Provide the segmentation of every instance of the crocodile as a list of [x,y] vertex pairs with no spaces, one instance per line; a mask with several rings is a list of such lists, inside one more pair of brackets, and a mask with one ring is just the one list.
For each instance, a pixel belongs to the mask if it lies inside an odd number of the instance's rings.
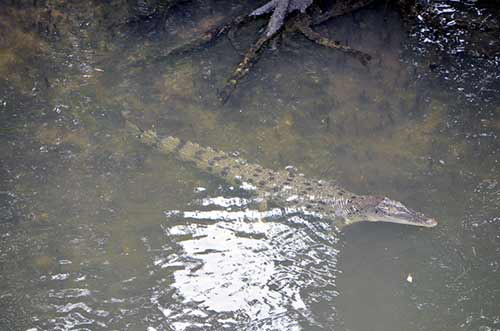
[[134,135],[143,143],[153,147],[162,153],[175,155],[180,160],[192,163],[198,168],[217,177],[224,179],[228,183],[254,192],[258,200],[266,204],[271,203],[289,212],[331,220],[339,230],[347,226],[361,221],[376,222],[385,222],[410,225],[422,227],[433,227],[437,225],[437,221],[405,206],[400,202],[384,196],[364,195],[356,194],[340,187],[335,182],[326,180],[310,179],[298,172],[292,167],[287,167],[283,170],[271,170],[234,155],[208,147],[204,147],[196,143],[182,140],[177,137],[171,136],[159,137],[154,130],[144,130],[129,120],[129,114],[122,113],[125,118],[127,130]]

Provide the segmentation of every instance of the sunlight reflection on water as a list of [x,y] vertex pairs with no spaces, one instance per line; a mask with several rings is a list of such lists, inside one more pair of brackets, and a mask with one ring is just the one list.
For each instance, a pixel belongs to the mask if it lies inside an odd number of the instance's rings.
[[[279,210],[265,212],[212,210],[203,212],[183,212],[183,218],[213,220],[215,221],[165,227],[165,233],[176,240],[182,248],[182,253],[167,261],[158,260],[154,263],[164,267],[183,265],[181,269],[174,272],[174,281],[173,286],[187,305],[197,307],[188,314],[176,315],[171,312],[165,313],[165,308],[159,307],[169,319],[190,321],[191,315],[199,317],[211,311],[229,313],[233,317],[243,314],[248,321],[248,327],[263,330],[301,330],[300,322],[313,318],[308,311],[303,291],[326,264],[329,273],[322,273],[323,282],[327,282],[331,287],[335,287],[335,268],[338,251],[333,246],[335,239],[320,244],[316,240],[317,233],[313,236],[307,226],[296,228],[286,223],[254,220],[279,215]],[[293,216],[290,224],[304,224],[309,221]],[[179,330],[184,330],[185,323],[177,324]],[[321,260],[316,258],[317,254],[326,254]],[[325,236],[334,236],[334,233],[324,233]]]

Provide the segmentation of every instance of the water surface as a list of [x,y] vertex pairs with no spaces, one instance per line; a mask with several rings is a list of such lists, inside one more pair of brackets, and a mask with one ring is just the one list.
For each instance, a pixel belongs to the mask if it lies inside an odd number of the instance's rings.
[[[127,8],[111,4],[59,3],[47,2],[34,8],[27,4],[1,5],[0,28],[6,32],[0,39],[0,186],[0,330],[500,330],[499,293],[500,222],[498,61],[451,51],[463,45],[452,44],[443,58],[421,29],[408,32],[395,10],[378,5],[321,26],[317,30],[374,56],[368,68],[343,55],[317,46],[292,33],[265,54],[225,106],[219,103],[215,94],[266,21],[253,22],[236,33],[234,44],[225,38],[194,52],[153,60],[172,48],[232,15],[254,8],[254,3],[208,2],[186,3],[172,9],[162,33],[145,24],[121,24]],[[138,143],[123,130],[122,110],[130,111],[142,125],[238,155],[275,170],[292,164],[309,177],[333,180],[356,193],[387,195],[438,219],[439,226],[431,230],[388,224],[357,224],[338,235],[327,220],[275,215],[271,207],[262,211],[251,194]]]

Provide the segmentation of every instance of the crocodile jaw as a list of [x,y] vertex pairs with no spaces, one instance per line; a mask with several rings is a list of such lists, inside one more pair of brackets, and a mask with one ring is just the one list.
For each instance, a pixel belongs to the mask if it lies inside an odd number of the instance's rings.
[[369,221],[376,221],[393,223],[424,227],[434,227],[437,225],[437,221],[411,209],[398,202],[385,197],[370,213],[367,217]]

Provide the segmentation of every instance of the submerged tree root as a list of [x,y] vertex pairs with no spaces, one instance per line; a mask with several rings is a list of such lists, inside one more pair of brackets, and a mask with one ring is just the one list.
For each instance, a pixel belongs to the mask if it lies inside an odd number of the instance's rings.
[[[287,22],[285,29],[287,31],[293,30],[301,33],[310,40],[322,46],[341,51],[359,60],[361,64],[366,66],[371,59],[370,55],[352,48],[348,46],[342,45],[338,42],[322,36],[311,28],[312,21],[310,16],[305,14],[301,14],[294,19]],[[271,34],[265,34],[258,39],[245,53],[242,59],[235,69],[223,88],[219,91],[218,96],[219,100],[223,103],[227,102],[232,93],[236,88],[238,84],[249,72],[251,68],[258,60],[259,56],[265,45],[277,35],[278,31]]]
[[316,43],[325,47],[335,49],[343,52],[359,60],[362,65],[366,66],[371,59],[370,55],[360,51],[352,48],[348,46],[342,45],[338,42],[325,37],[315,31],[311,27],[311,22],[310,17],[307,16],[302,19],[298,20],[295,25],[298,31],[299,31],[306,37],[310,40]]
[[[323,36],[312,29],[313,26],[321,24],[333,18],[350,13],[367,6],[376,0],[336,1],[331,8],[324,12],[320,12],[317,8],[309,7],[313,1],[303,0],[271,0],[269,3],[248,14],[238,16],[229,22],[205,32],[196,38],[169,50],[162,54],[161,58],[168,56],[180,54],[192,51],[213,42],[220,37],[227,34],[231,37],[231,33],[241,26],[262,15],[272,13],[271,18],[265,31],[245,52],[242,59],[236,67],[222,89],[218,93],[219,100],[223,103],[227,102],[239,83],[250,71],[252,67],[258,60],[260,55],[267,44],[279,34],[286,32],[300,32],[308,39],[322,46],[340,51],[357,59],[362,64],[366,66],[371,59],[370,55]],[[287,16],[290,12],[298,10],[299,14]]]
[[[239,83],[249,72],[251,68],[259,59],[259,55],[266,44],[278,34],[284,31],[297,31],[301,33],[310,40],[322,46],[341,51],[357,59],[362,65],[366,66],[371,59],[370,55],[325,37],[312,29],[312,25],[318,25],[328,20],[354,11],[364,7],[374,2],[374,0],[360,0],[355,2],[349,1],[343,2],[339,1],[334,4],[334,6],[324,13],[313,15],[307,13],[299,14],[285,22],[285,28],[282,30],[274,28],[274,29],[267,28],[265,33],[246,51],[243,57],[222,89],[218,93],[219,100],[223,103],[227,101]],[[251,15],[246,16],[251,18]]]
[[243,58],[237,66],[223,88],[218,92],[218,96],[219,100],[223,103],[227,102],[232,93],[236,88],[237,84],[246,76],[255,62],[257,62],[260,53],[262,49],[274,36],[274,35],[269,36],[265,35],[259,38],[245,53]]
[[216,27],[205,32],[199,37],[192,40],[175,48],[171,49],[169,55],[175,55],[187,52],[204,46],[215,41],[221,36],[229,34],[236,29],[242,25],[254,19],[248,15],[240,15],[235,18],[229,22],[225,23],[220,26]]

